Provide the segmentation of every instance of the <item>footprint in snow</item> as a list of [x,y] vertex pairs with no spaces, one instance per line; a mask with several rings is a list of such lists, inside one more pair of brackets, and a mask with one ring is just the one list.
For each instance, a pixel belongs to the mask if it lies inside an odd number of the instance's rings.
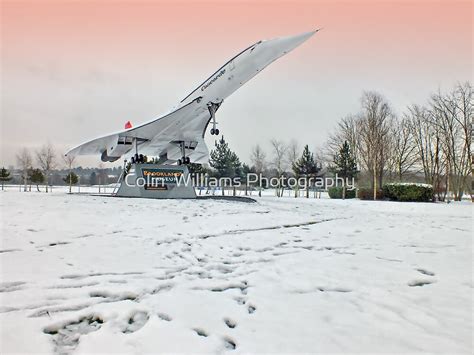
[[138,330],[144,326],[149,319],[149,314],[146,312],[142,311],[138,311],[134,313],[127,319],[127,323],[126,325],[122,331],[124,333],[132,333]]
[[229,318],[224,318],[224,321],[227,327],[232,329],[236,327],[237,325],[237,323],[231,319]]
[[413,280],[408,283],[408,286],[413,287],[421,287],[430,284],[434,283],[436,281],[430,280]]
[[224,344],[225,348],[231,350],[235,350],[237,346],[235,341],[229,337],[224,337],[223,340],[224,340]]
[[415,270],[419,272],[422,274],[429,276],[435,276],[435,273],[427,270],[425,269],[424,269],[419,268]]
[[168,315],[164,313],[159,313],[157,314],[160,319],[168,322],[172,320],[172,318]]
[[317,287],[317,290],[321,292],[336,292],[345,293],[352,292],[352,290],[347,288],[339,287],[329,288],[331,287]]
[[208,337],[208,333],[204,330],[200,328],[194,328],[193,330],[195,331],[198,336],[204,337]]
[[60,354],[69,354],[76,348],[79,343],[81,335],[83,335],[99,330],[104,322],[98,315],[91,315],[64,324],[64,323],[53,325],[44,328],[43,332],[46,334],[51,335],[55,346],[54,352]]
[[138,299],[138,295],[131,292],[112,293],[106,290],[95,290],[97,291],[93,291],[89,292],[89,296],[92,298],[101,298],[105,299],[105,302],[116,302],[129,300],[130,301],[135,301]]
[[244,305],[246,303],[246,299],[242,297],[237,297],[235,298],[234,298],[239,305]]

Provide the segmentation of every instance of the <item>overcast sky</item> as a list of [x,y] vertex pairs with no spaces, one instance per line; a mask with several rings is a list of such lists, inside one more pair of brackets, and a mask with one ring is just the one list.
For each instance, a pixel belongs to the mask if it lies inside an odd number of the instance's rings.
[[[186,1],[9,1],[1,0],[1,60],[1,165],[15,164],[15,154],[20,147],[36,148],[48,140],[61,152],[87,140],[122,128],[126,120],[138,124],[153,118],[168,110],[230,58],[257,40],[295,34],[321,27],[325,28],[291,53],[275,62],[226,100],[217,115],[220,130],[243,161],[248,161],[251,147],[259,142],[269,151],[268,142],[272,137],[289,141],[294,138],[312,148],[323,146],[328,135],[341,117],[358,111],[362,90],[377,90],[389,100],[398,114],[410,103],[425,103],[432,91],[449,89],[458,81],[472,80],[472,1],[264,1],[257,4],[241,1],[214,2]],[[99,157],[79,159],[80,164],[97,165]],[[211,149],[215,137],[207,135],[206,139]]]

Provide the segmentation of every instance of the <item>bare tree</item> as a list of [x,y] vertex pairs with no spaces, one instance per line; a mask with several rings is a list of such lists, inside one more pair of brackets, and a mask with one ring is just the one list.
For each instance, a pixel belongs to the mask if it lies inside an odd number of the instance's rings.
[[373,189],[374,201],[376,198],[378,189],[382,188],[383,178],[383,174],[389,157],[390,137],[390,129],[393,116],[392,111],[387,101],[379,94],[375,92],[365,92],[362,97],[362,111],[358,119],[356,128],[357,136],[358,153],[360,161],[368,172],[371,179],[371,184]]
[[471,149],[473,131],[472,131],[474,116],[474,98],[472,84],[466,81],[465,83],[456,85],[454,92],[455,105],[457,109],[457,114],[455,118],[461,128],[462,136],[462,152],[463,160],[461,164],[462,166],[462,174],[463,176],[462,181],[463,185],[471,196],[471,201],[473,200],[472,179],[472,161],[474,158],[472,155],[472,147]]
[[290,166],[297,161],[301,153],[300,148],[298,142],[294,139],[292,139],[288,145],[287,148],[286,152],[287,156],[287,161]]
[[472,199],[472,189],[470,185],[471,174],[471,153],[473,106],[473,100],[472,87],[470,83],[458,84],[449,94],[436,93],[432,96],[428,108],[424,108],[414,105],[410,107],[408,117],[410,121],[411,131],[416,148],[417,155],[425,176],[425,182],[432,184],[439,200],[444,200],[451,190],[455,200],[461,200],[464,191],[468,191]]
[[470,170],[471,166],[470,162],[471,156],[470,154],[472,114],[472,88],[469,84],[459,85],[450,93],[445,95],[438,93],[432,96],[431,101],[431,105],[433,113],[433,122],[441,132],[442,146],[446,156],[446,167],[447,189],[453,192],[454,200],[461,200],[465,189],[472,190],[467,185],[467,181],[470,174]]
[[56,162],[56,155],[53,147],[49,142],[42,146],[36,153],[36,159],[40,168],[43,172],[45,176],[46,184],[46,192],[48,192],[49,178],[50,171],[55,168]]
[[282,193],[283,186],[281,186],[280,182],[283,175],[285,171],[286,165],[286,161],[287,147],[283,141],[275,139],[270,140],[273,150],[273,158],[271,164],[276,171],[279,182],[277,187],[276,192],[277,197],[281,197]]
[[390,144],[391,142],[389,158],[387,163],[389,167],[390,176],[394,172],[398,181],[402,183],[404,175],[413,168],[417,161],[416,146],[414,143],[409,116],[405,116],[402,120],[394,120],[392,127],[390,129]]
[[[256,172],[259,176],[259,181],[261,175],[264,171],[266,167],[266,157],[265,153],[259,145],[257,143],[252,149],[251,156],[251,160]],[[261,188],[259,188],[259,197],[261,197]]]
[[65,164],[69,171],[69,193],[73,192],[72,191],[72,171],[76,158],[76,156],[70,155],[64,155],[63,158],[63,160]]
[[374,199],[383,182],[384,171],[388,167],[392,157],[393,147],[391,140],[391,130],[393,126],[393,114],[390,106],[384,97],[376,92],[364,92],[361,101],[362,111],[356,115],[350,115],[342,119],[336,130],[330,137],[327,144],[328,148],[325,161],[330,164],[333,158],[339,151],[340,147],[344,142],[348,142],[351,152],[353,152],[356,164],[368,174],[373,191]]
[[434,119],[433,112],[424,107],[416,105],[413,105],[408,108],[408,112],[405,117],[409,120],[409,124],[411,133],[415,147],[415,152],[417,161],[416,164],[420,166],[424,175],[425,183],[433,185],[434,190],[437,195],[439,200],[444,200],[446,192],[443,193],[442,184],[442,177],[445,176],[446,162],[446,153],[442,146],[441,135],[441,131],[438,126],[434,123]]
[[359,117],[354,115],[349,115],[344,118],[339,122],[335,132],[332,134],[330,136],[327,143],[328,150],[326,153],[326,157],[324,157],[324,161],[329,164],[332,162],[334,156],[338,153],[340,148],[343,143],[347,141],[349,144],[350,148],[354,155],[357,163],[358,161],[358,151],[357,153],[358,146],[358,142],[359,138],[357,130],[358,121]]
[[32,158],[30,153],[28,149],[23,147],[17,155],[16,158],[19,167],[22,172],[22,174],[24,185],[24,191],[27,191],[28,171],[32,168]]
[[[287,162],[290,167],[293,167],[298,160],[301,154],[300,149],[298,142],[294,139],[292,139],[288,145],[286,155],[287,153]],[[299,191],[298,184],[295,184],[294,195],[295,199],[298,195]],[[296,177],[296,171],[293,169],[294,172]]]

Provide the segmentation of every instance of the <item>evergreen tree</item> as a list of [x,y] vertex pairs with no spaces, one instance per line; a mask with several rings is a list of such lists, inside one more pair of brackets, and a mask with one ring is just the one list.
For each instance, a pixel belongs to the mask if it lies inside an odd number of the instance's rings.
[[4,190],[4,183],[11,180],[10,173],[8,170],[3,167],[0,170],[0,179],[2,186],[2,190]]
[[210,164],[217,172],[218,177],[231,177],[242,176],[242,172],[241,165],[240,161],[237,155],[228,147],[228,143],[225,141],[223,135],[220,140],[215,142],[215,149],[211,151],[210,156]]
[[45,179],[43,172],[39,169],[31,169],[29,172],[29,179],[32,184],[35,184],[38,192],[40,191],[39,188],[39,184],[43,183]]
[[339,151],[334,157],[334,166],[332,170],[340,177],[344,179],[342,195],[342,198],[345,199],[346,189],[346,185],[345,183],[346,179],[350,179],[355,178],[358,172],[356,163],[355,158],[351,151],[349,143],[346,140],[341,147]]
[[205,167],[202,166],[204,165],[197,163],[190,163],[186,165],[188,169],[190,174],[202,174],[206,173],[206,171]]
[[309,198],[309,178],[316,175],[320,170],[317,165],[314,159],[313,153],[310,152],[308,145],[305,145],[302,155],[297,161],[292,164],[292,169],[296,177],[306,177],[306,197]]
[[[228,144],[225,140],[223,135],[220,140],[215,142],[215,149],[211,151],[210,156],[210,164],[216,171],[216,178],[228,178],[241,177],[242,175],[241,163],[237,155],[228,147]],[[224,190],[225,186],[222,186],[222,195],[224,195]],[[235,194],[235,185],[234,187],[234,196]]]
[[78,183],[78,177],[74,172],[70,172],[67,176],[63,178],[63,181],[68,184],[69,184],[69,193],[73,192],[72,191],[72,185],[74,185]]

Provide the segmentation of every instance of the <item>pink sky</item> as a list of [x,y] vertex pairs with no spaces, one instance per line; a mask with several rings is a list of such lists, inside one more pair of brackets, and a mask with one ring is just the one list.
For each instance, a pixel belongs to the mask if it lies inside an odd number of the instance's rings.
[[[326,31],[312,48],[314,53],[322,54],[334,68],[347,59],[367,58],[367,52],[372,52],[377,59],[390,59],[402,64],[408,56],[412,60],[429,62],[433,55],[439,56],[447,61],[457,58],[459,66],[466,65],[470,60],[472,41],[472,1],[262,1],[257,3],[249,1],[209,1],[205,2],[195,1],[36,1],[3,1],[3,32],[4,55],[13,60],[25,60],[33,55],[45,59],[57,56],[68,61],[72,65],[80,65],[85,61],[106,61],[113,60],[123,64],[133,60],[145,63],[159,55],[164,55],[163,48],[167,50],[166,57],[181,60],[191,52],[202,50],[205,55],[199,57],[205,59],[215,57],[213,50],[203,50],[207,46],[218,46],[220,53],[247,46],[251,41],[324,27]],[[305,56],[310,62],[315,58]]]
[[[263,1],[256,3],[248,1],[209,2],[191,1],[110,1],[2,1],[2,85],[6,93],[2,94],[2,162],[15,163],[11,158],[17,146],[36,146],[49,139],[63,148],[120,128],[127,119],[140,123],[167,110],[228,59],[257,40],[299,33],[321,27],[325,29],[256,78],[230,99],[221,123],[227,138],[239,145],[247,139],[249,144],[237,149],[246,161],[250,148],[259,138],[298,138],[314,147],[323,145],[325,137],[340,117],[357,110],[361,90],[378,89],[391,101],[398,112],[402,112],[407,104],[426,100],[432,91],[449,88],[457,81],[472,80],[472,1]],[[278,119],[281,124],[281,131],[247,133],[238,127],[252,125],[258,119],[257,129],[263,128]],[[314,134],[288,134],[289,116],[298,125],[309,124]],[[40,119],[41,123],[36,131],[24,129]],[[295,101],[300,111],[295,113]]]

